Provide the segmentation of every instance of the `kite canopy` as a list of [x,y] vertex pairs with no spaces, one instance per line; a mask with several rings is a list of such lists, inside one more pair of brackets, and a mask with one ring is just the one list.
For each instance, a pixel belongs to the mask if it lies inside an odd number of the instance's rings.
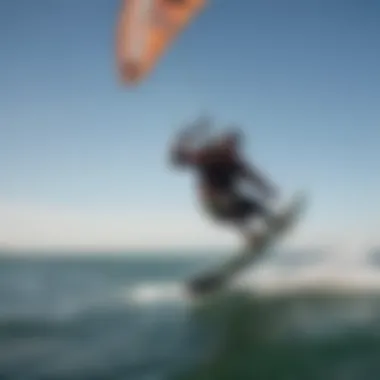
[[159,59],[178,35],[203,8],[207,0],[122,0],[116,35],[116,56],[117,64],[120,76],[123,82],[127,84],[136,84],[143,80],[151,71],[157,63]]

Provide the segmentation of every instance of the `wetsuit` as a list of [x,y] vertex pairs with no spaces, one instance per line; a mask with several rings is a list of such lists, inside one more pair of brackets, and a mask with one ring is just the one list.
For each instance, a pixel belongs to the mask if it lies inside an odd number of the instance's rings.
[[239,191],[238,187],[239,181],[250,174],[246,166],[242,163],[234,152],[220,147],[207,147],[196,151],[176,150],[173,157],[176,164],[189,167],[195,169],[197,175],[201,198],[205,207],[215,219],[222,221],[228,221],[240,223],[244,222],[255,215],[264,213],[264,209],[255,199],[246,197]]

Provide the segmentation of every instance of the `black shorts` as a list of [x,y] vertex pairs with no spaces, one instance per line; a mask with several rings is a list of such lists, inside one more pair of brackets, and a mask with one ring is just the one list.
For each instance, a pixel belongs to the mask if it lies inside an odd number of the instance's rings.
[[225,221],[244,221],[248,219],[252,218],[256,216],[263,216],[265,213],[265,209],[259,202],[254,199],[241,195],[225,195],[221,196],[216,196],[206,200],[206,207],[208,211],[212,216],[218,220]]

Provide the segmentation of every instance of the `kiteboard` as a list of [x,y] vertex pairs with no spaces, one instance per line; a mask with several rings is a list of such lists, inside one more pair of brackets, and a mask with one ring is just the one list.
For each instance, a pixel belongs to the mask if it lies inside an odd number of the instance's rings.
[[267,221],[267,227],[260,233],[255,235],[252,241],[247,242],[246,246],[242,252],[230,260],[221,267],[213,271],[208,272],[190,279],[187,283],[187,290],[194,296],[202,296],[223,289],[236,274],[257,259],[263,256],[272,245],[288,232],[296,223],[306,207],[307,199],[305,194],[297,192],[285,206]]

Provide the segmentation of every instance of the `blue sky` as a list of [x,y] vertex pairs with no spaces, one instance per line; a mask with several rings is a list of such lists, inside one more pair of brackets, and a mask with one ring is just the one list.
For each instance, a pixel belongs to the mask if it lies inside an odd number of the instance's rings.
[[118,80],[114,58],[114,32],[119,2],[112,0],[71,1],[25,0],[20,1],[2,0],[0,4],[0,129],[0,206],[2,211],[0,241],[16,246],[79,245],[131,247],[230,243],[232,234],[213,226],[199,214],[192,191],[191,178],[171,171],[166,164],[166,149],[172,134],[180,124],[206,111],[220,124],[239,123],[247,133],[246,154],[266,169],[287,195],[297,188],[310,189],[312,202],[302,226],[295,237],[304,244],[322,244],[330,240],[346,242],[355,236],[373,243],[380,225],[380,210],[377,197],[380,191],[379,169],[380,155],[380,53],[378,40],[380,35],[380,4],[375,1],[330,0],[284,1],[215,0],[185,31],[162,59],[150,77],[136,89],[124,88]]

